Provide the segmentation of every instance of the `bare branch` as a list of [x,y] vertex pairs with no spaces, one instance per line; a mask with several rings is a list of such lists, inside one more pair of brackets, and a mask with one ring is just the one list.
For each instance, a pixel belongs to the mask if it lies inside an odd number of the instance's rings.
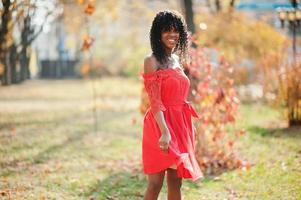
[[[29,44],[32,43],[43,30],[45,23],[42,25],[41,25],[39,29],[28,41]],[[45,21],[47,21],[50,15],[51,16],[53,13],[53,11],[49,11],[46,16],[45,19]],[[56,17],[59,18],[59,16]]]

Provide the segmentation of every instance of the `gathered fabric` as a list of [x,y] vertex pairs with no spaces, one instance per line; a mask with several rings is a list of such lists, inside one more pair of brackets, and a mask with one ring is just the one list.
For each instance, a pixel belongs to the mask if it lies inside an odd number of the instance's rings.
[[162,102],[161,97],[161,88],[162,76],[158,74],[153,74],[149,75],[144,75],[144,85],[149,97],[150,105],[151,105],[150,108],[151,112],[154,114],[160,110],[163,111],[167,110],[166,109]]
[[[149,98],[150,106],[144,115],[143,124],[142,155],[143,169],[145,174],[157,173],[171,167],[176,169],[178,177],[190,179],[195,181],[203,177],[203,173],[201,171],[195,156],[195,132],[192,117],[199,118],[198,114],[193,107],[187,100],[190,85],[190,81],[181,68],[169,68],[145,74],[142,74],[145,89]],[[163,152],[160,148],[158,143],[161,133],[154,116],[158,111],[162,111],[167,125],[171,135],[171,141],[169,145],[168,153]]]

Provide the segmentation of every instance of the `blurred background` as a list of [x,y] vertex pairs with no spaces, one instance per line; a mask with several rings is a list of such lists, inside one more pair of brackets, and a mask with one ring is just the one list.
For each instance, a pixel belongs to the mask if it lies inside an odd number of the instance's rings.
[[[300,144],[301,128],[301,6],[298,0],[92,0],[2,0],[0,4],[1,25],[0,34],[0,199],[141,199],[147,182],[141,171],[140,152],[143,115],[148,107],[147,98],[143,89],[140,75],[143,69],[143,58],[150,53],[149,32],[152,20],[158,11],[169,9],[182,13],[190,30],[196,52],[191,52],[192,62],[187,74],[192,82],[191,98],[199,112],[203,112],[204,119],[196,123],[199,144],[198,161],[207,176],[204,182],[196,184],[185,182],[183,188],[186,199],[301,199],[301,153]],[[159,199],[165,199],[167,191],[165,187]],[[241,169],[233,172],[226,170]]]
[[[293,31],[287,26],[283,27],[277,8],[289,10],[293,7],[290,1],[283,0],[273,1],[200,1],[193,1],[193,10],[186,9],[183,1],[93,1],[93,15],[88,16],[82,11],[86,8],[82,5],[85,1],[56,1],[14,1],[1,5],[3,18],[2,23],[3,29],[1,33],[2,43],[2,51],[6,51],[2,57],[13,57],[14,62],[2,61],[1,70],[3,85],[17,83],[29,78],[50,78],[83,77],[90,70],[86,69],[86,55],[80,51],[84,38],[88,33],[96,40],[91,50],[93,57],[93,66],[100,76],[109,75],[136,76],[141,68],[141,58],[149,52],[149,30],[151,22],[156,12],[165,9],[173,9],[193,16],[194,20],[189,26],[190,31],[198,35],[201,43],[206,46],[224,53],[236,66],[240,66],[242,71],[247,70],[255,71],[261,68],[259,63],[265,57],[282,49],[286,39],[293,37]],[[255,73],[250,73],[248,77],[241,77],[240,83],[247,83],[256,79]],[[223,18],[226,12],[235,12],[231,20]],[[299,39],[296,43],[296,56],[300,56],[300,44]],[[300,10],[295,15],[296,20],[300,21]],[[293,57],[292,48],[288,48],[289,56]],[[298,27],[295,34],[300,36],[300,28]],[[291,19],[281,19],[287,22]],[[21,58],[26,56],[26,62]]]

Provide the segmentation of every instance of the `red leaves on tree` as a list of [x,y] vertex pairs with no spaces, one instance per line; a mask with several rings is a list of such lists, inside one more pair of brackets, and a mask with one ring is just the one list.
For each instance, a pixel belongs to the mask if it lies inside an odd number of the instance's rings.
[[[215,174],[227,169],[231,169],[240,168],[249,169],[251,165],[247,162],[241,160],[234,152],[235,139],[238,139],[241,135],[245,134],[245,130],[237,130],[235,127],[236,117],[240,102],[237,96],[237,93],[234,88],[234,81],[232,77],[234,69],[227,61],[224,55],[220,55],[217,65],[211,65],[207,49],[196,45],[196,48],[191,48],[189,54],[192,61],[184,66],[189,70],[189,77],[191,81],[192,89],[190,96],[196,107],[199,111],[201,117],[197,122],[197,134],[196,132],[197,143],[196,152],[198,161],[203,171],[208,174]],[[232,126],[233,131],[229,132],[227,127]]]
[[222,88],[218,88],[215,92],[215,100],[216,98],[215,103],[218,103],[216,104],[222,103],[220,102],[224,99],[225,95],[224,92]]
[[92,45],[95,40],[96,39],[90,36],[85,36],[84,39],[81,49],[81,51],[85,51],[90,49]]
[[85,3],[85,0],[77,0],[78,4],[80,4],[80,5]]
[[86,13],[84,14],[91,15],[94,13],[95,9],[95,7],[92,3],[88,3],[84,11]]

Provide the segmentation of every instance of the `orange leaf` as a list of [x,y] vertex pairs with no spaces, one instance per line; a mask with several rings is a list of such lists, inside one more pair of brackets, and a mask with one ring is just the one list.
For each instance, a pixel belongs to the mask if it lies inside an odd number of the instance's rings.
[[90,3],[86,6],[86,7],[84,12],[88,15],[92,15],[95,10],[95,6]]
[[85,0],[77,0],[78,4],[82,5],[83,4],[85,3]]
[[233,140],[228,140],[228,144],[231,148],[232,147],[234,143]]
[[81,51],[89,50],[95,40],[94,38],[90,36],[86,36],[84,39],[83,46],[82,44]]

